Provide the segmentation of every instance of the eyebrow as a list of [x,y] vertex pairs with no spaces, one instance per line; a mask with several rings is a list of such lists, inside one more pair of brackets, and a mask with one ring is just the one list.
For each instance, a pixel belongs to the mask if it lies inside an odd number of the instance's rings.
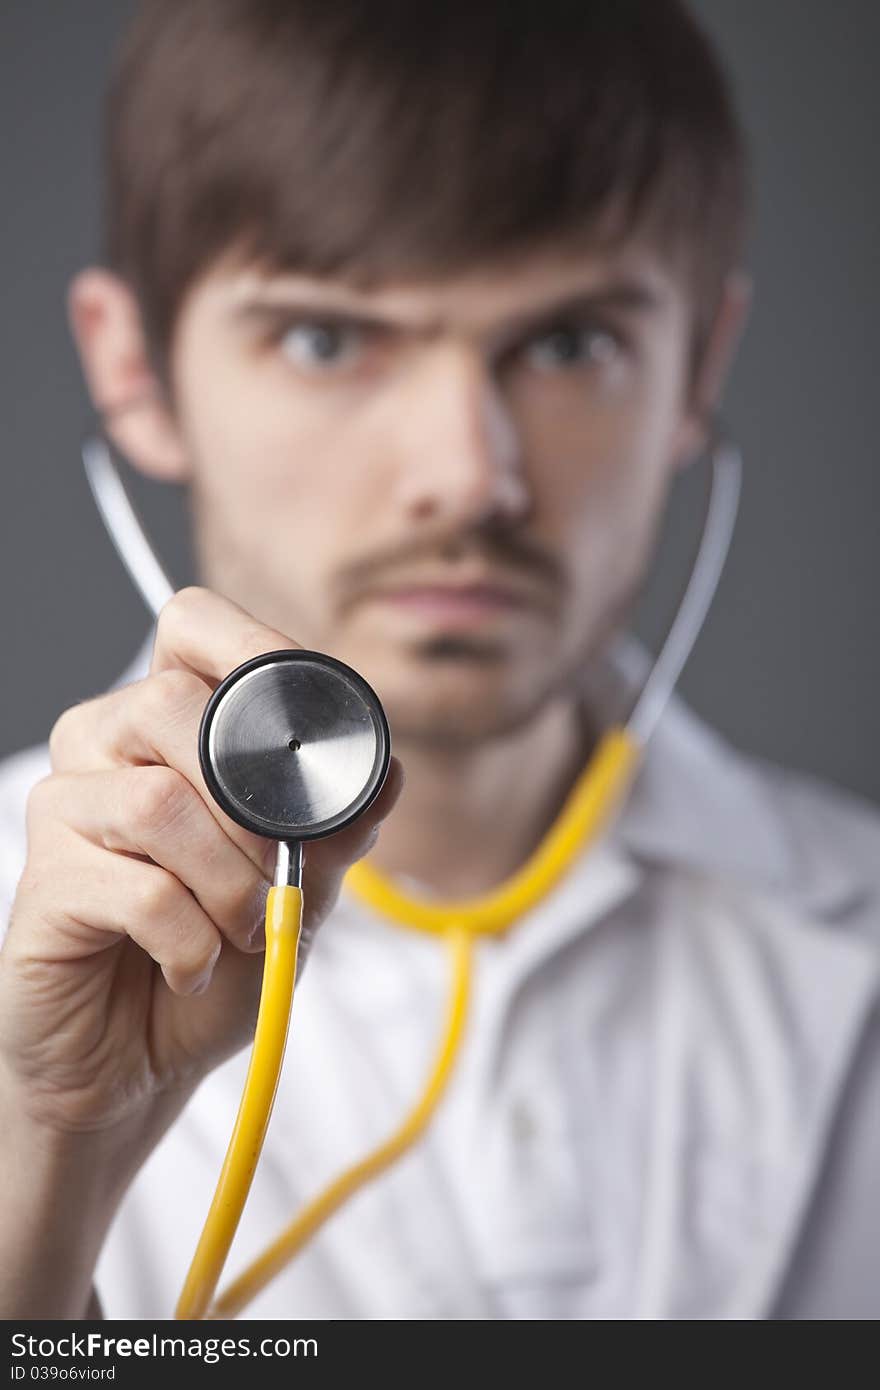
[[[444,328],[443,320],[438,319],[417,323],[372,311],[353,302],[349,308],[334,301],[322,301],[319,295],[314,296],[278,291],[253,292],[231,307],[230,316],[235,323],[253,323],[276,326],[294,318],[334,325],[349,325],[376,332],[403,332],[426,338],[434,337]],[[566,316],[614,311],[636,314],[656,313],[666,304],[667,294],[646,279],[632,278],[617,281],[597,289],[570,292],[535,309],[509,318],[492,331],[503,340],[530,334]]]

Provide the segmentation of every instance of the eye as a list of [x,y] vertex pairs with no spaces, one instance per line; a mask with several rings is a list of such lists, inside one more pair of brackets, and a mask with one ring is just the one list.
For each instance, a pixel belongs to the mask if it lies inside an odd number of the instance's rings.
[[279,345],[283,355],[299,368],[307,370],[326,370],[353,365],[364,348],[366,333],[358,325],[340,322],[302,321],[287,327],[280,336]]
[[611,362],[619,355],[623,347],[620,337],[612,331],[597,324],[560,323],[532,340],[523,351],[529,363],[543,371],[562,370]]

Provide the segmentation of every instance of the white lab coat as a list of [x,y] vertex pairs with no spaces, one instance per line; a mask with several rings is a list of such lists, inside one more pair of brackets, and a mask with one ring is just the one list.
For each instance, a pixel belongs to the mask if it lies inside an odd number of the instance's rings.
[[[471,1019],[462,1057],[440,1110],[417,1148],[335,1215],[286,1271],[249,1306],[243,1318],[430,1319],[877,1317],[880,1309],[880,813],[860,798],[735,750],[675,696],[660,722],[624,810],[547,897],[505,936],[480,943]],[[261,1249],[303,1202],[390,1132],[419,1091],[440,1032],[447,980],[441,943],[376,917],[345,890],[316,941],[297,994],[286,1062],[263,1158],[227,1268],[230,1276]],[[98,1284],[107,1317],[170,1317],[202,1224],[230,1132],[248,1060],[245,1050],[213,1072],[146,1163],[123,1201],[99,1263]],[[28,788],[51,769],[45,744],[0,763],[0,922],[5,923],[25,855],[24,810]],[[645,668],[647,653],[629,634],[618,641],[607,667],[583,677],[584,695],[603,722],[619,716]],[[147,674],[153,634],[117,683]]]

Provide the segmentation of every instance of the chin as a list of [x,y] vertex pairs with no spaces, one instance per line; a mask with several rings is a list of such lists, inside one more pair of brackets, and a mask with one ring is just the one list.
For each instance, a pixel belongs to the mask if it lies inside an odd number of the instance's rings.
[[540,672],[531,661],[528,670],[497,662],[469,663],[451,656],[446,660],[422,665],[410,663],[374,663],[371,673],[363,672],[381,698],[394,739],[453,749],[484,743],[513,732],[529,722],[547,699]]
[[389,723],[393,742],[452,752],[478,748],[515,732],[528,722],[528,716],[520,712],[500,709],[493,701],[478,705],[472,701],[460,707],[449,705],[441,709],[434,707],[427,710],[414,702],[391,701],[384,704]]

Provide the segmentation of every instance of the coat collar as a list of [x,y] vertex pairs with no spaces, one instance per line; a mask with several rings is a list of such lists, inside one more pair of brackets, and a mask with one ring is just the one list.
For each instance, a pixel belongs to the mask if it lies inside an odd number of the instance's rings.
[[[783,770],[743,753],[696,715],[674,691],[647,746],[630,792],[617,821],[614,832],[636,859],[682,867],[738,881],[785,897],[807,914],[832,915],[865,895],[870,886],[830,836],[819,839],[818,826],[810,826],[803,814],[792,814],[797,797],[785,799]],[[600,727],[625,719],[654,659],[643,644],[632,633],[621,633],[610,644],[603,660],[582,673],[581,692]]]

